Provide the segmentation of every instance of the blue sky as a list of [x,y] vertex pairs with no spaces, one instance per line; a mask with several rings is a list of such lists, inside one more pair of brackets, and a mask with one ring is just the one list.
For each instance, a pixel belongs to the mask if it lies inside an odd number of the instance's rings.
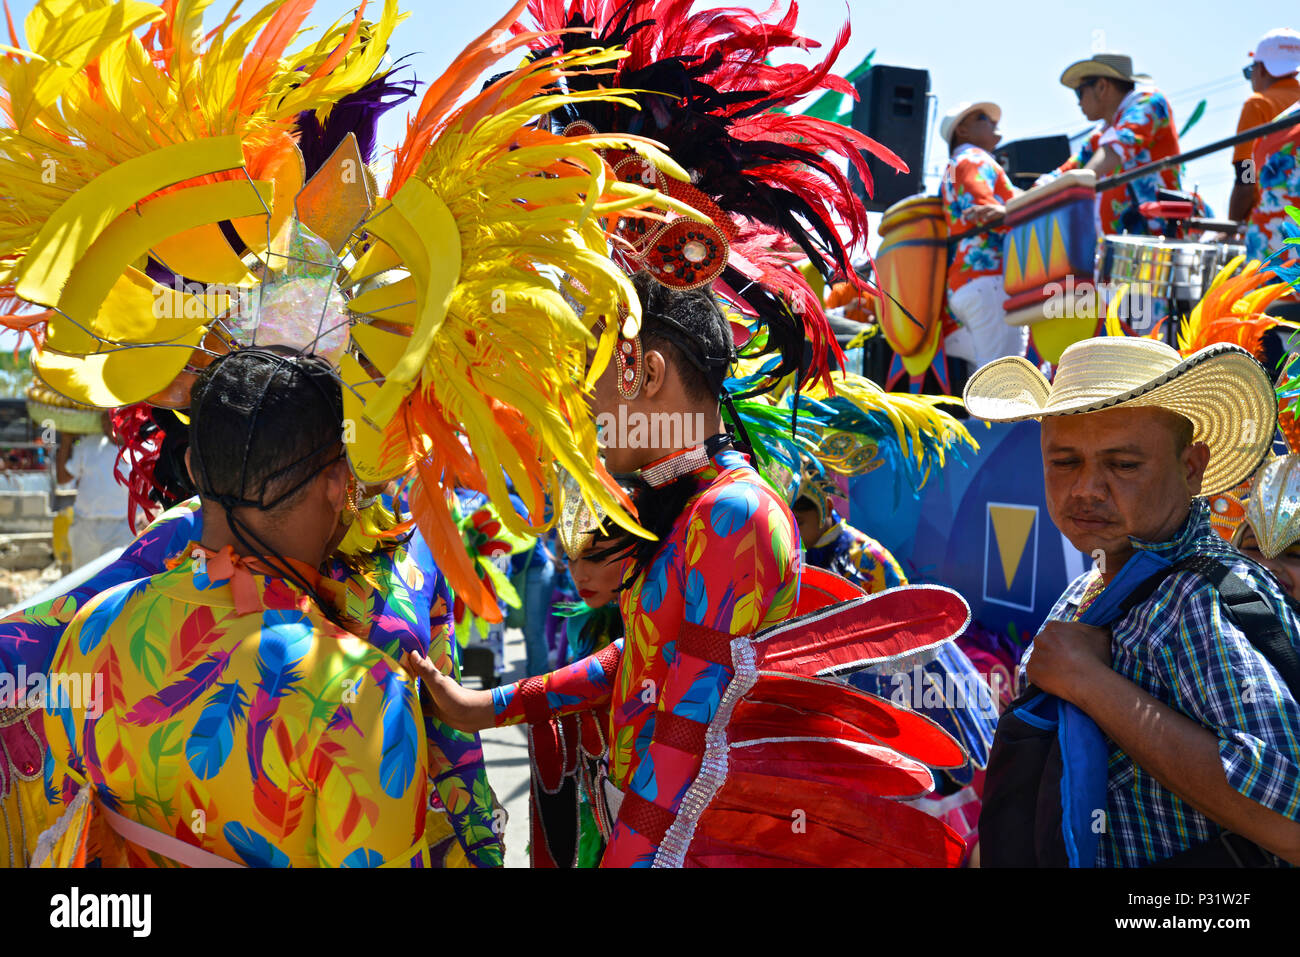
[[[1256,41],[1271,28],[1293,25],[1261,4],[1224,3],[1219,0],[1187,0],[1174,6],[1125,0],[1097,0],[1091,3],[1054,3],[1049,0],[984,0],[960,3],[941,0],[926,3],[871,0],[806,0],[800,6],[799,28],[805,35],[828,43],[848,16],[853,36],[839,61],[840,73],[850,70],[873,48],[876,63],[928,68],[939,114],[962,100],[992,99],[1002,105],[1004,140],[1056,132],[1076,133],[1087,126],[1071,92],[1057,82],[1063,67],[1100,49],[1130,53],[1138,71],[1151,74],[1170,100],[1180,128],[1201,98],[1207,99],[1207,113],[1182,142],[1186,150],[1231,134],[1249,86],[1239,73]],[[396,58],[410,54],[416,77],[425,82],[440,73],[468,41],[486,29],[510,7],[506,0],[459,1],[405,0],[402,7],[414,14],[399,28],[391,54]],[[1198,186],[1217,213],[1224,213],[1230,184],[1229,154],[1225,151],[1188,165],[1183,186]],[[308,23],[327,24],[355,7],[346,0],[319,0]],[[933,126],[926,173],[937,176],[947,158]],[[389,115],[381,130],[384,145],[399,143],[404,123],[400,115]],[[214,26],[231,4],[217,0],[208,11],[208,23]],[[10,0],[14,16],[19,22],[33,6],[31,0]],[[725,5],[701,1],[700,8]],[[766,0],[748,0],[760,8]]]

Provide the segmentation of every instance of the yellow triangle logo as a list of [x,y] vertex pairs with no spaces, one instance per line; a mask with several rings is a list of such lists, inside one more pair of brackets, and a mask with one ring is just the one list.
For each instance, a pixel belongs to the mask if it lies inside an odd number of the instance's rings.
[[1025,282],[1031,286],[1037,286],[1046,284],[1048,278],[1036,226],[1031,226],[1026,244],[1025,259],[1023,267],[1023,277]]
[[991,503],[988,507],[993,526],[1006,585],[1009,589],[1017,571],[1037,515],[1035,509],[1019,506],[995,505]]

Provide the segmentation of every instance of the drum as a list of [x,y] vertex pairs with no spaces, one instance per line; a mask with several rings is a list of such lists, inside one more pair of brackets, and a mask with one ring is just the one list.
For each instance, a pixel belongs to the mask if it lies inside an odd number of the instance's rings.
[[1095,174],[1089,170],[1074,170],[1012,199],[1006,205],[1004,249],[1004,288],[1008,298],[1004,304],[1008,325],[1031,325],[1031,339],[1040,357],[1055,364],[1066,347],[1094,335],[1099,317],[1093,273],[1097,236]]
[[878,285],[881,289],[880,320],[881,329],[890,345],[902,358],[910,374],[916,375],[929,366],[937,349],[941,328],[940,317],[944,299],[947,262],[947,229],[941,198],[934,196],[915,196],[898,202],[886,210],[880,225],[881,243],[876,257]]
[[1102,237],[1097,247],[1096,274],[1104,298],[1108,300],[1122,287],[1127,286],[1127,302],[1121,312],[1135,333],[1146,333],[1162,316],[1186,313],[1203,297],[1219,271],[1236,256],[1244,253],[1244,247],[1238,244],[1207,243],[1156,236],[1111,235]]
[[1126,282],[1136,291],[1158,299],[1183,304],[1192,304],[1199,300],[1217,272],[1229,260],[1226,251],[1237,247],[1145,236],[1116,235],[1103,237],[1097,251],[1097,280],[1115,285]]
[[1008,297],[1005,306],[1008,324],[1016,325],[1036,323],[1059,317],[1049,303],[1058,302],[1062,295],[1087,294],[1093,284],[1093,270],[1097,238],[1095,195],[1096,174],[1089,170],[1074,170],[1066,173],[1041,187],[1029,190],[1009,201],[1006,207],[1004,248],[1004,288]]

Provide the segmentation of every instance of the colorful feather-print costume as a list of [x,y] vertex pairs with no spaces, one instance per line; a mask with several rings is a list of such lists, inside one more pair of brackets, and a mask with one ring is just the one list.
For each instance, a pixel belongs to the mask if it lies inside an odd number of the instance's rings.
[[[187,551],[173,570],[99,594],[74,618],[55,653],[52,672],[103,675],[95,699],[50,700],[44,721],[49,747],[46,765],[47,797],[67,804],[88,781],[105,807],[145,826],[247,866],[429,866],[426,826],[429,772],[416,683],[391,656],[329,622],[301,589],[230,556]],[[128,842],[119,856],[107,855],[105,865],[166,866],[169,861]],[[347,585],[318,582],[312,587],[341,594]]]
[[[354,619],[369,623],[368,642],[394,659],[413,647],[430,656],[444,672],[459,678],[459,661],[447,587],[417,532],[404,547],[383,548],[362,562],[334,558],[327,569],[331,578],[347,585],[344,610]],[[202,537],[202,515],[193,499],[163,514],[130,545],[119,559],[69,594],[25,610],[0,623],[0,672],[45,674],[63,631],[78,610],[97,594],[125,582],[136,582],[162,571],[170,560],[182,554],[187,544]],[[426,715],[423,720],[429,747],[428,764],[433,786],[432,813],[429,817],[430,847],[439,852],[432,863],[466,860],[476,866],[499,866],[504,862],[500,839],[491,829],[496,801],[489,788],[479,735],[458,731]],[[42,819],[27,826],[28,854],[45,822],[44,798],[36,808]],[[11,843],[22,845],[15,808],[9,829]],[[30,730],[38,736],[43,755],[44,737],[38,715]],[[6,807],[20,799],[16,793],[7,799]]]
[[[746,635],[763,625],[783,621],[793,608],[798,593],[799,553],[793,518],[741,455],[726,450],[694,475],[699,487],[652,565],[620,599],[626,637],[603,651],[552,674],[493,690],[499,725],[526,721],[543,690],[543,710],[561,714],[607,703],[609,710],[610,781],[628,794],[602,862],[605,866],[650,865],[659,841],[643,831],[667,829],[661,822],[674,816],[699,769],[702,749],[686,751],[665,745],[667,732],[656,738],[656,727],[708,724],[732,675],[730,668],[681,654],[678,639],[683,621],[728,635]],[[628,825],[633,807],[656,824]]]
[[[891,653],[859,637],[883,632],[885,624],[939,610],[931,624],[913,629],[928,645],[950,640],[970,617],[963,601],[943,589],[895,589],[889,602],[868,609],[856,588],[826,573],[804,592],[797,532],[788,508],[739,452],[725,449],[688,475],[698,487],[649,566],[620,598],[627,635],[597,654],[551,674],[493,691],[498,722],[541,725],[556,716],[609,707],[609,781],[618,793],[609,795],[613,827],[601,866],[692,866],[869,864],[956,865],[965,849],[962,840],[935,819],[891,799],[925,794],[934,784],[922,761],[945,769],[966,763],[962,747],[929,720],[815,675],[835,670],[837,654],[872,660]],[[820,633],[803,612],[839,623]]]

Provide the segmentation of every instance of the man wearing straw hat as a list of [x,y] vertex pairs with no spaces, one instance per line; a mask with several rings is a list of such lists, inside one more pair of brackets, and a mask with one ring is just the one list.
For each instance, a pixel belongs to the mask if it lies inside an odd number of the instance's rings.
[[[1204,497],[1233,487],[1259,467],[1271,446],[1276,401],[1268,376],[1248,352],[1232,344],[1214,344],[1185,359],[1164,343],[1147,339],[1102,337],[1075,344],[1064,352],[1053,384],[1022,358],[1000,358],[970,378],[964,397],[972,415],[991,421],[1041,420],[1044,476],[1049,515],[1069,542],[1094,558],[1094,568],[1073,582],[1057,602],[1026,656],[1026,677],[1040,689],[1072,703],[1094,720],[1109,740],[1105,826],[1095,858],[1098,866],[1143,866],[1161,862],[1196,864],[1220,844],[1246,864],[1300,863],[1300,704],[1281,676],[1225,604],[1226,585],[1184,568],[1191,556],[1212,560],[1240,578],[1282,630],[1281,646],[1300,650],[1300,628],[1276,579],[1224,542],[1211,527]],[[1129,561],[1145,550],[1174,564],[1174,569],[1106,631],[1076,621]]]
[[[1060,83],[1075,93],[1081,111],[1089,120],[1102,122],[1081,145],[1079,152],[1059,168],[1057,173],[1080,168],[1093,169],[1100,180],[1179,153],[1180,147],[1170,105],[1164,95],[1144,81],[1152,79],[1146,74],[1135,73],[1130,56],[1116,53],[1097,53],[1091,58],[1071,64],[1062,74]],[[1159,188],[1180,189],[1179,172],[1175,165],[1099,194],[1100,227],[1105,234],[1129,233],[1155,235],[1165,232],[1164,220],[1147,220],[1140,212],[1140,204],[1156,200]]]
[[[972,362],[971,369],[1001,356],[1024,355],[1029,340],[1026,326],[1010,326],[1005,322],[1002,245],[1004,236],[998,230],[967,235],[956,243],[946,282],[948,309],[961,326],[944,340],[947,355]],[[991,153],[1001,138],[997,128],[1002,112],[997,104],[987,101],[960,104],[943,117],[939,131],[952,153],[939,187],[950,237],[968,233],[1005,215],[1005,203],[1018,192]]]

